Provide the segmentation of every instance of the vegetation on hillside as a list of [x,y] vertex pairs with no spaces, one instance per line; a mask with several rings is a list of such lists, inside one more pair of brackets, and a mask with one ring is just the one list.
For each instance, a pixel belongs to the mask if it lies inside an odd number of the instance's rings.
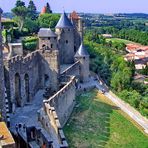
[[114,43],[110,42],[106,42],[104,38],[103,37],[96,34],[97,33],[92,31],[85,33],[85,38],[84,42],[87,47],[90,54],[90,60],[91,58],[90,66],[91,70],[100,75],[100,76],[110,88],[124,100],[130,104],[138,110],[144,115],[148,117],[148,86],[143,84],[133,82],[133,78],[135,71],[135,69],[134,62],[126,62],[123,57],[123,55],[125,51],[125,44],[123,43],[114,42]]
[[144,45],[148,45],[148,26],[147,22],[148,16],[147,14],[122,14],[104,15],[99,14],[97,15],[85,15],[86,27],[92,29],[96,28],[97,33],[103,34],[108,33],[113,35],[113,37],[117,38],[126,39],[131,41],[140,43]]

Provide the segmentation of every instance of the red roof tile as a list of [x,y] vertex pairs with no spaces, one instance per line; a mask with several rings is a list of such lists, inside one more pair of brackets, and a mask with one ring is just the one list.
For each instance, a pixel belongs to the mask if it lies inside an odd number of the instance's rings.
[[79,15],[75,12],[77,11],[73,11],[70,15],[70,18],[75,19],[79,19]]

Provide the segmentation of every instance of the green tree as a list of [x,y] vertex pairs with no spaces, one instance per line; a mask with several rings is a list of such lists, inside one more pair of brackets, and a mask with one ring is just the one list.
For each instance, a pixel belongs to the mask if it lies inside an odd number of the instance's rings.
[[17,1],[14,8],[12,10],[13,14],[17,17],[15,19],[18,25],[20,31],[22,31],[22,30],[26,16],[27,16],[28,9],[26,8],[25,3],[20,0],[17,0]]
[[134,90],[130,91],[126,90],[123,90],[123,91],[119,93],[119,96],[127,102],[129,103],[136,108],[139,108],[139,105],[141,100],[141,96],[138,92]]
[[39,27],[38,20],[33,20],[29,18],[26,18],[25,21],[24,26],[28,31],[28,32],[30,35],[35,34],[37,34],[39,30]]
[[19,0],[17,0],[16,3],[16,7],[26,6],[25,5],[25,3],[23,1]]
[[145,68],[142,69],[142,74],[147,75],[148,75],[148,63],[145,67]]
[[33,1],[34,0],[30,0],[29,3],[28,8],[28,12],[27,17],[28,17],[33,20],[36,20],[38,15],[37,14],[37,10],[35,5]]
[[42,15],[41,15],[38,19],[40,27],[43,28],[49,28],[47,27],[54,28],[55,27],[58,21],[60,16],[57,14],[50,14],[46,13]]
[[50,6],[48,2],[47,1],[46,8],[46,13],[52,13],[51,7]]

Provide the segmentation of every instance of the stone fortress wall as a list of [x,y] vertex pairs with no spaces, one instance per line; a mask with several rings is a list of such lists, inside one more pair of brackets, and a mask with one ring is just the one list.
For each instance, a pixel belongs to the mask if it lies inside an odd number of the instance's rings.
[[75,102],[75,76],[70,77],[70,80],[66,83],[64,87],[62,88],[55,94],[47,100],[45,100],[43,101],[46,107],[46,104],[48,104],[52,107],[54,107],[58,116],[60,123],[62,126],[62,128],[67,121],[73,109]]
[[[89,68],[88,64],[89,60],[89,56],[82,45],[81,48],[77,49],[80,45],[74,39],[75,36],[74,31],[78,31],[79,35],[79,42],[82,37],[81,33],[82,25],[79,27],[74,28],[70,21],[64,13],[61,17],[57,26],[56,25],[57,40],[55,34],[49,29],[42,29],[42,33],[41,31],[39,35],[40,46],[39,44],[40,49],[33,52],[24,57],[22,56],[16,56],[8,59],[4,62],[6,91],[9,99],[9,104],[10,112],[14,113],[17,107],[22,107],[31,101],[39,89],[44,89],[48,88],[49,92],[54,95],[43,101],[43,108],[39,111],[38,116],[38,120],[41,124],[41,128],[43,127],[47,133],[42,134],[38,126],[30,127],[27,124],[26,133],[31,140],[32,131],[34,136],[36,131],[43,136],[32,138],[40,147],[45,143],[47,147],[64,148],[68,147],[62,128],[64,126],[73,110],[75,104],[76,88],[76,82],[80,81],[82,82],[87,81],[89,74]],[[73,64],[64,71],[60,74],[60,64]],[[85,74],[82,72],[86,66]],[[50,135],[52,136],[46,139]],[[37,141],[42,141],[40,143]],[[81,28],[80,30],[77,28]],[[25,142],[28,143],[28,141]]]
[[[50,133],[52,132],[52,136],[53,135],[58,139],[59,147],[62,148],[62,147],[64,148],[68,147],[68,143],[67,142],[63,131],[62,128],[65,124],[69,118],[69,117],[72,112],[73,108],[75,104],[75,76],[71,76],[73,77],[70,77],[69,82],[55,94],[47,100],[44,100],[44,105],[43,109],[40,110],[38,119],[42,124],[45,129]],[[56,141],[52,142],[55,143],[55,142]],[[51,130],[53,129],[53,131]],[[51,128],[52,126],[52,129]]]
[[75,63],[70,66],[61,73],[62,76],[73,75],[75,75],[77,78],[79,76],[80,70],[80,63],[81,62],[77,61]]
[[56,51],[52,51],[36,50],[25,57],[21,56],[16,56],[6,61],[5,62],[5,75],[7,94],[12,97],[9,101],[9,106],[10,104],[11,111],[15,111],[15,107],[20,107],[25,105],[25,104],[30,102],[38,90],[47,87],[51,88],[51,91],[57,91],[58,89],[58,83],[59,71],[58,64],[56,64],[57,58],[58,58],[58,54]]

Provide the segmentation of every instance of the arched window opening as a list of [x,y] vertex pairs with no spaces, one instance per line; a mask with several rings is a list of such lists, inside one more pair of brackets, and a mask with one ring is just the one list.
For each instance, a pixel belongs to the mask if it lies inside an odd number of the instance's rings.
[[66,40],[66,44],[68,44],[68,40]]
[[45,43],[44,45],[43,43],[42,48],[45,49],[46,47]]
[[51,44],[51,48],[53,48],[53,44]]
[[48,87],[49,83],[49,77],[46,73],[44,76],[44,86],[47,87]]
[[28,103],[30,101],[29,92],[29,78],[28,74],[25,74],[24,78],[25,82],[25,89],[26,99]]
[[15,75],[15,97],[16,105],[17,107],[21,107],[21,83],[20,76],[17,72]]
[[74,52],[78,51],[77,50],[75,45],[74,48]]

